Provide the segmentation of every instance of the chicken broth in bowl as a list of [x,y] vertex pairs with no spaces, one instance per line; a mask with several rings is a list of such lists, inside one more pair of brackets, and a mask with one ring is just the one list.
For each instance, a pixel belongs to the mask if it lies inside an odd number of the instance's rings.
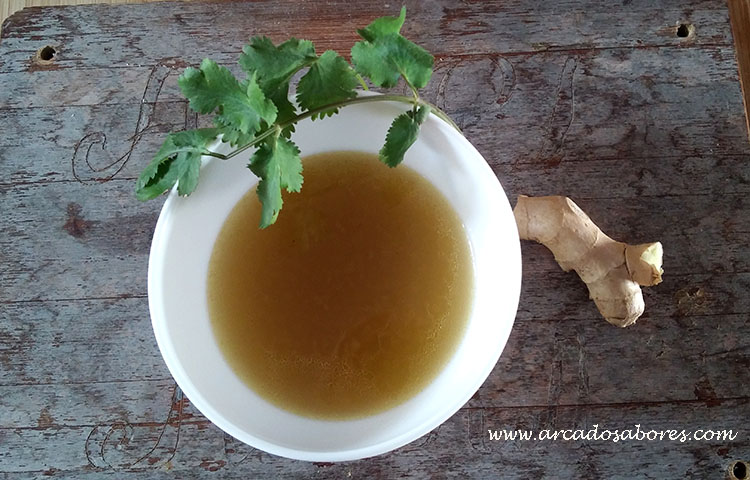
[[350,419],[376,414],[406,401],[430,383],[453,354],[464,332],[472,303],[472,258],[463,224],[445,197],[429,182],[409,167],[388,168],[373,154],[354,152],[328,152],[304,158],[305,183],[301,194],[285,194],[283,211],[276,223],[260,231],[260,205],[253,189],[233,208],[216,241],[210,263],[207,290],[209,316],[220,348],[233,370],[252,389],[273,404],[302,416],[329,419]]
[[[381,454],[411,442],[443,423],[469,400],[492,371],[509,336],[518,303],[521,276],[520,245],[512,211],[496,175],[475,148],[451,126],[433,116],[426,118],[416,141],[398,168],[388,168],[375,158],[394,118],[406,110],[403,106],[386,103],[365,103],[348,107],[324,121],[301,120],[293,136],[304,155],[304,184],[300,193],[283,194],[284,206],[275,225],[258,230],[258,179],[248,174],[249,150],[227,160],[205,159],[197,189],[186,199],[173,190],[165,203],[155,230],[149,262],[149,305],[156,338],[170,372],[193,405],[224,431],[247,444],[274,454],[310,461],[345,461]],[[232,146],[218,143],[210,149],[226,154]]]

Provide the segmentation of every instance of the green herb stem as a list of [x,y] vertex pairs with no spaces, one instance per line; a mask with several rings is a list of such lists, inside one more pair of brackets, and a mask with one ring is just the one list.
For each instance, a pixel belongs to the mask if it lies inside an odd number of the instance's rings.
[[313,109],[304,112],[284,122],[275,125],[261,132],[250,142],[227,154],[221,154],[213,152],[206,152],[205,155],[225,160],[229,159],[258,144],[270,136],[276,134],[285,128],[302,120],[324,112],[357,104],[388,101],[393,102],[405,103],[411,105],[424,105],[429,107],[436,116],[447,123],[461,133],[460,129],[447,114],[433,104],[425,101],[418,97],[416,98],[402,95],[384,94],[386,95],[363,96],[332,103]]
[[355,72],[355,77],[364,91],[369,91],[369,88],[363,77],[358,73]]

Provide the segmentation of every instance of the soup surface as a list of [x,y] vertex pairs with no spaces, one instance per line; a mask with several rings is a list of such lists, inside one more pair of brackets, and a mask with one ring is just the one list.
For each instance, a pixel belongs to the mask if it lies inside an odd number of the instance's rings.
[[212,326],[227,362],[247,385],[271,403],[299,415],[327,419],[350,419],[374,414],[404,402],[428,385],[455,351],[467,323],[473,296],[471,253],[463,225],[443,194],[417,173],[404,165],[392,169],[382,164],[375,155],[356,152],[334,152],[306,157],[303,161],[305,182],[301,193],[284,194],[284,205],[276,224],[259,231],[260,204],[253,188],[234,208],[222,228],[210,260],[207,296]]

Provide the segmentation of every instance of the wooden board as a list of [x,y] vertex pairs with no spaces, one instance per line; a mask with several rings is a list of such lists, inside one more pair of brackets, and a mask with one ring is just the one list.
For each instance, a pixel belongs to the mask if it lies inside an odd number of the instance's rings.
[[[750,460],[750,339],[747,334],[750,311],[750,148],[727,5],[720,1],[680,3],[627,0],[618,5],[582,0],[539,2],[407,2],[406,34],[436,54],[435,74],[424,95],[450,113],[493,168],[513,203],[518,194],[571,196],[613,237],[635,243],[660,239],[665,245],[665,283],[645,291],[646,313],[636,326],[621,331],[601,319],[576,275],[561,271],[546,248],[523,243],[523,287],[517,320],[507,347],[489,378],[462,410],[435,431],[395,452],[356,462],[317,464],[280,459],[243,445],[207,422],[175,385],[160,356],[150,328],[145,282],[150,238],[162,201],[141,204],[133,198],[134,179],[169,131],[204,124],[207,120],[190,113],[175,84],[181,69],[208,56],[232,68],[246,38],[263,33],[278,41],[293,35],[345,53],[356,39],[354,29],[396,9],[366,2],[155,3],[145,5],[32,8],[17,13],[4,24],[0,44],[0,342],[0,478],[257,478],[290,477],[653,478],[723,478],[734,460]],[[600,429],[734,429],[735,440],[685,441],[490,440],[489,430],[589,429],[596,423]],[[56,50],[52,61],[39,62],[34,55],[46,45]]]
[[0,24],[13,13],[27,7],[36,6],[49,6],[72,5],[96,4],[129,3],[145,3],[159,0],[2,0],[0,3]]
[[[750,1],[746,0],[729,0],[728,3],[734,39],[739,72],[743,95],[743,100],[746,111],[750,105]],[[748,122],[748,133],[750,136],[750,122]]]

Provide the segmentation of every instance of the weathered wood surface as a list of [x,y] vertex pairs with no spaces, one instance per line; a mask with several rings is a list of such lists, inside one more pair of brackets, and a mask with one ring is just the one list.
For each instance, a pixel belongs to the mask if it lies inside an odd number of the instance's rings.
[[[750,1],[746,0],[728,0],[728,4],[736,52],[737,61],[740,74],[740,79],[745,107],[747,112],[750,102]],[[748,133],[750,136],[750,122],[747,122]]]
[[[5,22],[0,43],[0,442],[0,478],[253,478],[292,477],[655,478],[723,478],[733,460],[750,460],[750,294],[750,152],[727,7],[723,1],[680,2],[622,1],[622,5],[582,0],[539,2],[409,2],[406,34],[436,54],[436,71],[426,96],[451,113],[496,172],[513,202],[517,194],[565,194],[574,198],[613,237],[634,242],[661,240],[666,248],[664,283],[645,292],[647,311],[636,326],[621,331],[602,321],[575,275],[563,273],[543,246],[523,244],[524,276],[519,314],[506,350],[486,383],[460,412],[429,435],[388,455],[330,466],[280,459],[243,445],[212,426],[175,387],[155,345],[148,315],[145,280],[149,242],[161,202],[141,204],[133,199],[133,180],[168,131],[202,124],[180,98],[175,81],[181,69],[208,55],[231,67],[247,36],[263,33],[278,41],[293,35],[345,52],[355,40],[354,29],[398,8],[365,2],[175,3],[26,9]],[[612,429],[734,429],[739,435],[733,441],[490,441],[488,429],[589,429],[593,424]],[[57,49],[55,59],[45,65],[32,59],[47,44]]]

